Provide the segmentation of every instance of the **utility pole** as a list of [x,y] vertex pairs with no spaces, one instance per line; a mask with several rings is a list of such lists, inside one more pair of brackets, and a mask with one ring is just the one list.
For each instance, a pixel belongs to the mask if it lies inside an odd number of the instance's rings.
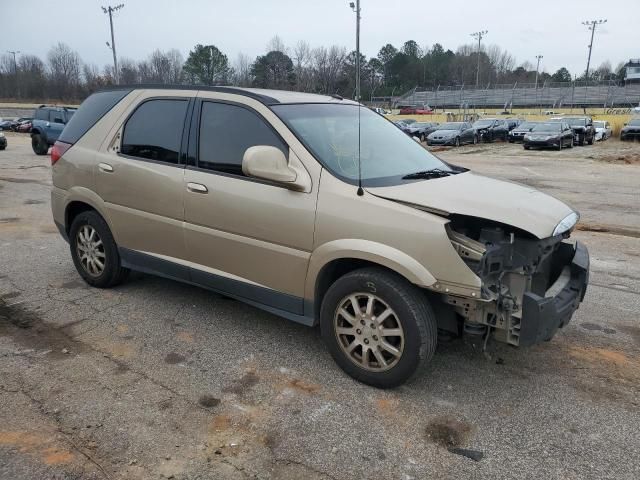
[[356,13],[356,101],[360,101],[361,96],[360,83],[360,25],[361,15],[360,0],[356,0],[356,3],[350,2],[350,6],[352,10]]
[[114,37],[113,21],[112,19],[113,13],[123,8],[125,4],[120,4],[114,7],[110,6],[106,7],[101,7],[104,13],[109,15],[111,38],[111,44],[108,42],[106,42],[107,46],[111,48],[113,56],[114,66],[114,77],[116,84],[119,83],[119,75],[117,61],[115,40]]
[[589,51],[587,64],[585,76],[585,80],[588,81],[589,75],[590,63],[595,32],[597,25],[603,24],[608,21],[605,19],[599,19],[597,20],[587,21],[583,21],[582,24],[588,27],[589,30],[591,30],[591,40],[588,46]]
[[471,36],[477,39],[478,41],[477,61],[476,84],[476,90],[479,86],[479,81],[480,63],[480,59],[481,43],[482,39],[488,32],[487,30],[483,30],[481,31],[472,33]]
[[19,51],[8,51],[6,52],[13,55],[14,65],[14,73],[17,77],[17,68],[16,55],[22,53]]
[[543,57],[542,55],[538,55],[535,57],[537,60],[537,64],[535,82],[535,89],[537,93],[538,85],[539,71],[540,61]]

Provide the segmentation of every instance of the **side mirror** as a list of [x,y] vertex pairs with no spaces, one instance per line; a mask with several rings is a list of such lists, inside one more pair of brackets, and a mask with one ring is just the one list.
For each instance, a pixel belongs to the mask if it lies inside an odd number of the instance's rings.
[[272,146],[260,145],[248,148],[244,154],[242,164],[242,170],[244,174],[248,176],[285,184],[296,186],[295,182],[297,178],[297,172],[289,167],[286,157],[281,150]]

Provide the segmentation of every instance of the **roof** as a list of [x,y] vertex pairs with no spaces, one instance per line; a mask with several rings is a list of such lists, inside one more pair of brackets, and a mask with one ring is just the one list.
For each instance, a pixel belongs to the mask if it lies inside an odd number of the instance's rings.
[[221,92],[241,95],[253,98],[267,105],[302,103],[329,103],[350,104],[357,105],[358,103],[352,100],[344,99],[338,95],[314,94],[291,91],[236,87],[226,86],[174,85],[148,84],[133,84],[131,85],[121,85],[103,89],[102,91],[126,89],[130,90],[145,89],[182,90],[209,91]]

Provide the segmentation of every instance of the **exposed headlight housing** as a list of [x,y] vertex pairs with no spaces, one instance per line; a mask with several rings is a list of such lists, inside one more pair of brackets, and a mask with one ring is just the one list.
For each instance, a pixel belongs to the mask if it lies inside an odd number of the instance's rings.
[[578,212],[573,212],[568,215],[562,220],[559,223],[555,228],[553,232],[552,236],[560,235],[573,229],[577,223],[580,218]]

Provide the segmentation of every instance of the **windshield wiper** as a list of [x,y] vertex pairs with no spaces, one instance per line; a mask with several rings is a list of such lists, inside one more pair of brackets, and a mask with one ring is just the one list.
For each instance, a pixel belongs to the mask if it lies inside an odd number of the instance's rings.
[[437,178],[444,177],[456,174],[461,172],[452,171],[448,170],[443,170],[439,168],[435,168],[427,170],[413,173],[409,174],[402,177],[402,179],[408,179],[431,178]]

